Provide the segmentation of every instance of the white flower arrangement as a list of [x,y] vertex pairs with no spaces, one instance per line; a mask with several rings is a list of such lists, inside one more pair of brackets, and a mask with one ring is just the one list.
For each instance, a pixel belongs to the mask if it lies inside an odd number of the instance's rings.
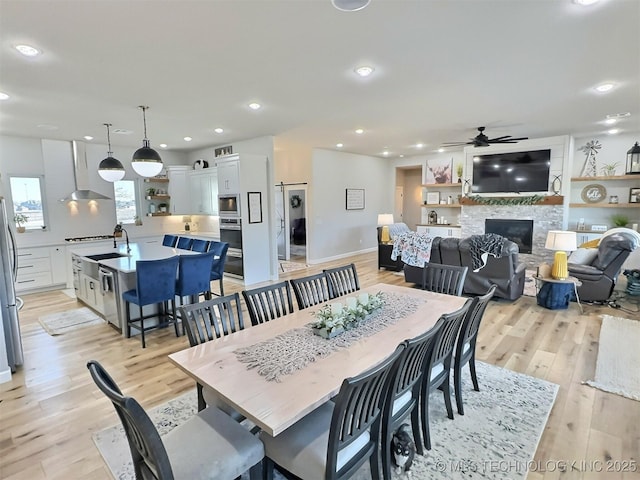
[[356,297],[347,297],[344,304],[338,302],[325,305],[318,310],[312,313],[316,319],[312,324],[312,328],[320,330],[323,329],[329,334],[339,330],[347,330],[355,327],[369,315],[384,305],[384,300],[380,291],[379,293],[372,295],[365,293],[360,294]]

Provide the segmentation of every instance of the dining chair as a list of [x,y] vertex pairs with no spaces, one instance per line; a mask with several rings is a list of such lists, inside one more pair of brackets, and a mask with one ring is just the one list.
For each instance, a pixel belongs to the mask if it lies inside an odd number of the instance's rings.
[[210,274],[210,281],[219,281],[220,294],[216,294],[211,287],[205,296],[209,300],[213,294],[214,295],[224,296],[224,287],[223,283],[224,271],[229,244],[226,242],[211,241],[208,248],[210,252],[214,252],[214,259]]
[[[183,306],[179,308],[184,330],[192,347],[244,329],[244,322],[240,302],[240,297],[238,293],[227,296],[220,296],[213,299],[198,303]],[[221,401],[215,392],[210,389],[203,387],[200,383],[196,383],[198,403],[198,411],[202,410],[208,406],[216,406],[240,422],[244,417],[225,403]]]
[[427,361],[422,383],[420,406],[422,432],[425,446],[427,450],[431,450],[431,443],[429,427],[429,394],[436,389],[442,389],[448,418],[453,419],[453,412],[451,403],[450,382],[450,371],[453,351],[458,333],[462,322],[473,300],[469,298],[461,308],[453,312],[441,316],[437,323],[439,330],[436,336],[431,353]]
[[179,255],[179,262],[178,273],[176,283],[176,295],[179,299],[179,306],[184,305],[184,297],[189,297],[189,303],[197,303],[200,294],[210,291],[210,273],[214,257],[214,252],[208,252],[195,255]]
[[163,238],[162,245],[164,246],[171,247],[175,247],[178,237],[174,235],[165,234]]
[[257,325],[283,316],[293,312],[293,306],[291,288],[288,280],[275,284],[249,290],[241,291],[253,326]]
[[468,269],[466,266],[458,266],[433,263],[427,263],[423,269],[422,288],[424,290],[451,295],[462,296],[463,289]]
[[199,239],[193,239],[192,244],[191,242],[190,250],[202,253],[208,252],[209,242],[210,241]]
[[442,324],[439,323],[421,335],[404,341],[405,348],[394,366],[388,382],[381,422],[381,453],[383,478],[387,480],[391,479],[392,440],[393,434],[410,414],[411,424],[417,454],[423,455],[424,451],[420,433],[419,410],[419,404],[422,382],[426,361]]
[[355,265],[352,262],[351,264],[339,267],[323,270],[327,279],[329,291],[329,297],[332,299],[344,295],[358,291],[360,287]]
[[[175,313],[175,300],[176,282],[179,260],[179,256],[173,256],[165,259],[153,260],[137,260],[136,265],[136,288],[123,292],[122,297],[125,303],[126,323],[126,337],[130,339],[132,327],[141,332],[142,347],[146,348],[145,332],[165,325],[169,323],[174,323],[176,336],[180,336],[175,318],[169,320],[170,315],[167,311],[166,304],[171,301],[172,309]],[[160,320],[165,316],[166,322],[151,326],[145,327],[144,320],[157,316]],[[143,315],[143,306],[158,304],[159,312]],[[139,318],[131,320],[130,306],[131,302],[139,306]]]
[[320,406],[278,435],[273,437],[262,431],[259,435],[265,446],[264,479],[272,480],[274,464],[301,479],[324,479],[329,480],[350,478],[368,459],[370,464],[371,478],[376,480],[380,478],[378,451],[381,411],[387,379],[393,367],[405,348],[405,344],[400,344],[393,353],[377,365],[356,376],[344,379],[339,392],[336,397]]
[[254,435],[216,408],[208,408],[199,412],[161,437],[156,427],[144,409],[135,398],[124,396],[115,382],[99,362],[92,360],[87,363],[90,374],[98,387],[112,403],[123,425],[128,442],[136,479],[153,478],[160,480],[217,478],[230,480],[239,477],[249,469],[251,480],[258,480],[262,478],[262,460],[264,456],[264,446]]
[[330,299],[327,278],[324,272],[317,274],[303,277],[296,279],[291,279],[290,283],[295,295],[299,310],[322,303]]
[[193,239],[188,237],[178,237],[176,248],[180,249],[189,250],[193,241]]
[[468,362],[473,386],[475,391],[479,391],[475,365],[475,354],[478,331],[487,306],[498,286],[493,283],[486,294],[479,297],[475,297],[462,323],[457,339],[453,365],[454,375],[454,388],[458,413],[464,415],[461,386],[462,367]]

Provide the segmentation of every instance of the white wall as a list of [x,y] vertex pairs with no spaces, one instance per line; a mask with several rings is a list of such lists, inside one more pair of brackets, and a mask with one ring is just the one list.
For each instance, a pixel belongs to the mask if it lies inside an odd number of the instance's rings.
[[[386,159],[326,150],[317,149],[313,150],[312,170],[312,182],[309,189],[309,219],[307,223],[309,242],[307,253],[309,262],[316,263],[334,258],[347,257],[351,254],[377,248],[377,240],[376,231],[378,214],[392,211],[394,182],[392,163]],[[346,188],[365,189],[365,208],[361,210],[345,210]]]

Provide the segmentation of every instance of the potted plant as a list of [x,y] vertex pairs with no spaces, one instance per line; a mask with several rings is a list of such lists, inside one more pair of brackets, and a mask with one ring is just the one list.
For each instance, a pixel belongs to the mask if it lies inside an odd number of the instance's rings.
[[18,213],[14,215],[14,221],[16,224],[16,229],[18,233],[23,233],[27,230],[24,224],[28,221],[28,217],[26,215],[19,213]]
[[312,313],[316,319],[311,326],[314,333],[324,338],[329,339],[341,334],[345,331],[358,327],[371,314],[380,308],[384,305],[384,301],[381,292],[371,296],[367,293],[363,293],[356,297],[347,297],[345,305],[338,302],[322,306],[318,311]]
[[629,222],[629,218],[626,216],[622,214],[615,214],[611,217],[613,224],[617,227],[625,227]]
[[158,204],[158,210],[159,212],[164,213],[168,211],[168,204],[163,202]]
[[606,164],[601,167],[601,172],[602,172],[604,176],[614,176],[615,174],[616,169],[618,165],[618,162],[617,162],[610,164]]
[[463,167],[463,163],[462,165],[461,163],[456,165],[456,173],[458,177],[457,183],[462,183]]

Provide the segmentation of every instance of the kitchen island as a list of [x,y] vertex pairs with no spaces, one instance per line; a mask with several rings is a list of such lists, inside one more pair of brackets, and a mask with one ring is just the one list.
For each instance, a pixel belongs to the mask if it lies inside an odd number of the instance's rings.
[[[130,252],[125,244],[118,245],[114,248],[102,245],[72,249],[71,253],[74,271],[74,286],[78,298],[102,315],[105,319],[126,336],[126,316],[125,303],[122,299],[122,293],[136,287],[136,262],[140,260],[158,260],[177,255],[193,255],[198,253],[193,251],[180,249],[154,244],[133,242],[129,246]],[[157,305],[148,305],[143,308],[143,315],[157,313]],[[139,318],[139,309],[131,308],[131,319]],[[155,319],[150,319],[148,324],[152,325]]]

